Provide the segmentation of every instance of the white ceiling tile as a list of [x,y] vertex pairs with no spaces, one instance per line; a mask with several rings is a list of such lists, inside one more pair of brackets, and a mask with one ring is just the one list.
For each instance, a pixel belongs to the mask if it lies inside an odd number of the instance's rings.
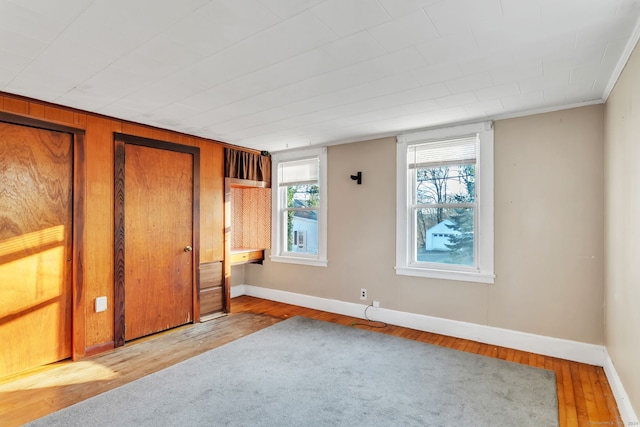
[[638,21],[635,16],[627,16],[620,19],[611,19],[583,25],[578,29],[576,37],[576,46],[591,45],[604,41],[628,37]]
[[490,76],[488,72],[483,72],[481,73],[473,74],[450,80],[445,81],[445,86],[454,94],[473,91],[489,87],[493,84]]
[[[0,3],[0,28],[7,32],[11,32],[43,42],[49,43],[57,37],[87,6],[91,2],[68,2],[62,7],[54,2],[42,2],[37,6],[30,2],[14,1],[4,1]],[[52,5],[53,7],[64,13],[57,13],[51,12]]]
[[[45,50],[48,44],[30,37],[22,35],[17,33],[3,30],[0,26],[0,50],[5,54],[10,54],[14,57],[18,57],[30,59],[34,59]],[[8,57],[4,62],[9,62]]]
[[566,57],[574,54],[576,46],[576,33],[575,29],[570,31],[558,32],[552,35],[544,35],[538,36],[535,40],[519,44],[510,48],[511,54],[514,60],[518,62],[536,59],[543,59],[547,57],[552,53],[556,57]]
[[499,0],[487,0],[480,2],[473,0],[448,0],[437,3],[426,8],[426,12],[434,24],[438,32],[442,36],[453,35],[463,31],[467,31],[473,25],[478,25],[484,22],[495,24],[502,21],[503,18],[501,5]]
[[463,74],[459,66],[454,63],[447,63],[443,64],[438,64],[419,69],[412,72],[412,75],[423,85],[427,85],[444,81],[448,79],[454,79],[463,76]]
[[351,125],[376,122],[392,118],[402,117],[406,115],[406,111],[401,107],[394,107],[353,115],[344,117]]
[[322,22],[334,31],[341,36],[346,36],[381,24],[389,20],[390,16],[380,5],[377,0],[352,0],[348,1],[340,0],[328,0],[310,9]]
[[424,11],[420,10],[418,11],[394,20],[369,29],[368,32],[386,49],[390,51],[414,45],[438,38],[438,33]]
[[143,75],[150,81],[167,76],[183,68],[194,65],[199,59],[198,55],[194,52],[167,38],[160,36],[153,39],[115,61],[112,65],[115,68],[126,70],[131,73]]
[[501,84],[513,82],[520,80],[538,77],[543,75],[543,62],[539,60],[532,60],[530,61],[523,61],[510,66],[507,66],[490,71],[494,84]]
[[548,87],[559,87],[568,85],[571,73],[571,69],[568,68],[564,69],[559,69],[552,73],[546,73],[542,76],[521,80],[517,83],[523,93],[538,91]]
[[[613,40],[606,44],[605,48],[605,52],[602,58],[602,62],[607,68],[606,69],[613,71],[618,63],[625,49],[628,42],[629,41],[625,38],[621,39]],[[604,78],[608,77],[608,73]]]
[[443,0],[404,0],[400,1],[396,0],[379,0],[380,3],[389,14],[393,17],[399,17],[411,12],[427,7],[442,1]]
[[353,35],[345,37],[324,46],[321,49],[331,56],[333,60],[342,65],[349,65],[376,57],[387,53],[381,45],[367,32],[360,32]]
[[322,2],[324,0],[258,0],[262,5],[281,18],[286,19],[312,7]]
[[409,92],[413,95],[420,92],[419,88],[420,84],[415,80],[405,73],[395,75],[359,85],[304,100],[284,106],[292,115],[298,113],[302,114],[312,112],[322,111],[335,108],[343,105],[356,104],[361,102],[365,103],[372,99]]
[[336,36],[309,13],[305,12],[286,21],[280,23],[242,41],[233,46],[203,60],[193,66],[180,71],[179,78],[185,80],[194,79],[204,87],[211,88],[244,75],[274,64],[318,47],[335,40]]
[[500,99],[496,98],[491,100],[482,101],[478,103],[474,104],[470,104],[465,106],[465,113],[473,118],[484,119],[495,116],[500,115],[504,113],[504,107]]
[[197,52],[203,56],[209,56],[242,40],[258,33],[278,23],[280,19],[255,0],[238,0],[230,1],[216,0],[210,2],[194,11],[178,22],[167,29],[166,36],[171,39],[189,49]]
[[477,98],[482,102],[486,102],[490,101],[504,97],[517,95],[520,94],[521,89],[518,83],[507,83],[502,85],[489,87],[475,91]]
[[513,114],[581,102],[600,102],[623,56],[640,15],[640,0],[303,0],[57,0],[0,0],[0,90],[170,129],[268,150],[334,141],[357,140],[411,129]]
[[508,20],[520,20],[524,19],[531,20],[539,20],[540,16],[541,0],[500,0],[503,16]]
[[478,48],[472,33],[469,31],[462,31],[456,34],[443,37],[416,45],[416,47],[423,56],[429,65],[435,65],[464,59],[474,54]]
[[447,96],[435,100],[440,104],[443,108],[455,107],[474,103],[478,101],[478,100],[475,94],[471,92],[463,93]]
[[344,89],[348,87],[374,81],[403,72],[424,66],[424,61],[416,51],[411,48],[389,54],[348,67],[342,68],[331,72],[246,99],[212,112],[209,116],[213,123],[219,123],[236,118],[239,111],[251,114],[272,108],[299,101],[306,98],[311,98],[327,93]]
[[559,28],[566,27],[568,23],[578,23],[582,25],[591,22],[596,22],[605,19],[615,17],[619,2],[610,0],[581,0],[579,5],[573,2],[552,0],[541,0],[541,23],[547,28]]
[[462,75],[474,74],[510,66],[514,65],[514,60],[510,52],[506,51],[498,51],[496,52],[476,54],[470,55],[460,61],[456,64],[461,71]]
[[536,91],[518,95],[500,98],[505,110],[512,112],[518,112],[537,109],[544,105],[544,96],[543,91]]

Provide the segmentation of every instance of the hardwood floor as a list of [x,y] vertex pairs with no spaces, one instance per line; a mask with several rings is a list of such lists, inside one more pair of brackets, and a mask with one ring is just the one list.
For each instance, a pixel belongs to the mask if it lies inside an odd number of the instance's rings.
[[354,318],[245,296],[232,299],[232,311],[230,315],[200,324],[189,325],[129,343],[111,352],[91,357],[78,362],[60,362],[17,375],[0,379],[0,425],[8,427],[20,425],[136,379],[296,315],[372,330],[405,338],[555,371],[558,393],[560,426],[575,426],[602,425],[623,426],[613,395],[602,368],[496,346],[390,325],[383,328],[374,328],[381,325]]

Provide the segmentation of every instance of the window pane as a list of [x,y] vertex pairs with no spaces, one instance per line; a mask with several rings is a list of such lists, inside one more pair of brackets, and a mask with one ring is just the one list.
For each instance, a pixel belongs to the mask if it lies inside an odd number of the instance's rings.
[[317,184],[306,184],[302,185],[286,186],[287,194],[287,208],[296,208],[319,207],[319,188]]
[[287,227],[286,233],[287,249],[288,252],[303,253],[318,255],[318,210],[306,210],[304,211],[284,211]]
[[415,237],[416,248],[415,261],[463,265],[470,266],[475,265],[474,254],[474,208],[417,208],[415,212],[415,227],[416,233]]
[[475,165],[460,165],[456,166],[449,166],[426,168],[418,168],[413,172],[416,180],[416,193],[414,196],[417,204],[471,203],[475,201]]

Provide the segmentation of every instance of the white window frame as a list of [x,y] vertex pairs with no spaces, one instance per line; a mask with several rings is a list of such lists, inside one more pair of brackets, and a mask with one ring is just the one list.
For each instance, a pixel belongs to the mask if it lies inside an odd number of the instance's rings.
[[[401,275],[453,280],[494,284],[494,148],[493,125],[492,121],[474,124],[462,125],[405,134],[397,136],[397,202],[396,225],[396,274]],[[476,264],[473,268],[457,265],[418,263],[412,262],[415,247],[410,193],[412,184],[409,180],[407,153],[408,147],[415,144],[456,138],[478,134],[478,143],[476,157],[475,193],[477,202],[475,243],[476,247]]]
[[[327,151],[326,147],[280,152],[272,155],[272,249],[270,259],[274,262],[290,263],[324,267],[328,266],[327,252]],[[318,180],[320,205],[318,209],[318,254],[299,253],[287,252],[283,237],[286,226],[283,222],[282,208],[286,206],[286,188],[280,188],[278,172],[280,163],[311,158],[317,158],[319,162],[319,175]]]

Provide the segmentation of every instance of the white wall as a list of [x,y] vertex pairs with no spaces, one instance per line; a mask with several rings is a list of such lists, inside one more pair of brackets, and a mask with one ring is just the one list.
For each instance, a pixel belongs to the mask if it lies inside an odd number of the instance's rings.
[[[388,309],[433,316],[595,344],[604,344],[603,313],[603,105],[592,106],[495,122],[495,239],[496,279],[494,285],[401,276],[395,275],[395,137],[328,147],[328,252],[329,266],[325,268],[266,262],[262,265],[245,266],[245,283],[252,285],[349,302],[359,302],[359,288],[368,288],[369,301],[375,299]],[[356,171],[363,171],[363,185],[356,185],[349,177]]]

